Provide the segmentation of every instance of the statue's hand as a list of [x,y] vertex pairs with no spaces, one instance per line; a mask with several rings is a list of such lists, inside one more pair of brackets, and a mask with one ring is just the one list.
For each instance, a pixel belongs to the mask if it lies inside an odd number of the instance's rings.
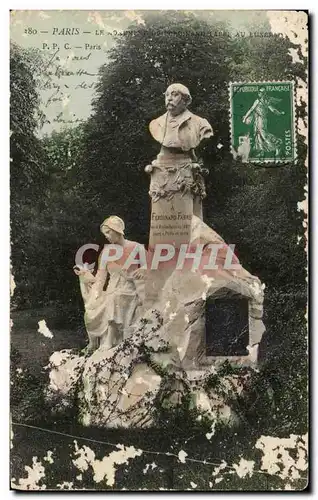
[[147,270],[145,269],[137,269],[132,273],[132,277],[135,279],[144,279],[146,275]]
[[144,170],[145,170],[146,173],[151,173],[153,170],[153,166],[151,165],[147,165]]
[[78,276],[84,275],[84,274],[88,272],[88,269],[82,268],[78,266],[74,266],[73,269],[74,273]]

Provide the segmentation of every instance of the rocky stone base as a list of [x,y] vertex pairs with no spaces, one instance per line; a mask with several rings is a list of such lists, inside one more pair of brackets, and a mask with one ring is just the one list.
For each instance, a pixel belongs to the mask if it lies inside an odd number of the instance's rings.
[[50,382],[46,395],[47,400],[51,403],[52,411],[61,414],[65,412],[74,411],[79,422],[84,425],[108,428],[128,427],[143,428],[157,425],[157,420],[162,408],[174,408],[186,404],[192,410],[214,422],[221,421],[230,425],[238,421],[231,403],[241,394],[249,377],[248,370],[238,375],[224,375],[224,369],[211,366],[203,370],[183,370],[178,352],[159,336],[163,319],[158,311],[153,310],[145,317],[140,319],[132,336],[113,348],[106,350],[101,347],[91,354],[87,353],[77,353],[73,350],[65,350],[53,353],[48,366]]

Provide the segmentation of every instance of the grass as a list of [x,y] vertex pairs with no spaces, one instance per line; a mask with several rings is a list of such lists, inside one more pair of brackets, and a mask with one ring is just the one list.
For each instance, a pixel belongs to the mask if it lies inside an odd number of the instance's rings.
[[[73,438],[49,433],[48,429],[77,436],[79,446],[85,445],[93,449],[99,460],[115,449],[107,445],[92,443],[82,440],[85,438],[112,443],[120,443],[163,453],[158,455],[144,453],[127,465],[119,467],[116,473],[115,489],[125,488],[133,492],[141,488],[158,491],[159,487],[181,491],[191,488],[190,482],[197,484],[196,491],[209,491],[213,466],[208,466],[202,463],[190,463],[182,464],[175,458],[164,455],[172,450],[177,454],[181,448],[187,452],[189,457],[219,463],[223,458],[229,464],[239,461],[240,455],[256,460],[254,444],[262,429],[242,425],[239,429],[221,431],[209,442],[204,433],[191,436],[190,428],[185,439],[179,440],[176,432],[172,434],[163,429],[158,430],[112,429],[82,428],[70,417],[57,421],[41,415],[41,400],[37,398],[37,380],[41,381],[41,373],[47,364],[52,353],[62,349],[84,347],[87,342],[86,332],[79,314],[79,320],[74,321],[74,311],[67,312],[51,308],[17,311],[12,313],[11,345],[19,355],[18,363],[13,366],[27,370],[31,377],[21,382],[14,376],[18,383],[11,387],[15,397],[11,404],[12,417],[13,421],[37,425],[48,430],[41,430],[25,427],[13,426],[14,437],[11,455],[11,477],[19,478],[26,477],[25,465],[32,465],[32,457],[38,456],[41,461],[49,449],[54,452],[55,462],[50,466],[46,462],[42,462],[46,469],[46,476],[44,482],[48,488],[56,489],[56,484],[71,481],[76,489],[108,490],[105,481],[97,484],[93,481],[92,474],[86,474],[82,483],[76,480],[79,471],[72,466]],[[235,475],[229,476],[212,489],[226,491],[267,491],[284,487],[282,481],[275,477],[262,474],[254,474],[251,478],[240,479]],[[46,338],[38,332],[38,321],[45,319],[48,327],[53,334],[53,339]],[[144,467],[154,461],[157,465],[156,469],[143,473]],[[25,418],[31,408],[36,417],[34,421]],[[304,488],[306,481],[303,479],[296,488],[300,490]]]
[[[43,367],[48,364],[49,358],[53,352],[77,347],[81,348],[85,346],[87,342],[87,337],[84,325],[73,321],[73,326],[67,326],[65,318],[62,318],[60,313],[52,308],[38,309],[15,311],[11,314],[13,325],[11,329],[11,347],[18,351],[20,355],[20,365],[22,369],[27,368],[32,374],[36,374],[40,373]],[[45,319],[47,326],[53,334],[53,338],[51,339],[38,332],[38,321]]]

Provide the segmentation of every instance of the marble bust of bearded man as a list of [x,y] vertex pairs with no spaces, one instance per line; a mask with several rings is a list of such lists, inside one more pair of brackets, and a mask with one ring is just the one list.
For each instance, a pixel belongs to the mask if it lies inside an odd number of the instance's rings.
[[189,152],[194,155],[194,150],[200,143],[204,139],[210,138],[213,134],[212,128],[207,120],[194,114],[187,109],[192,101],[191,95],[189,89],[180,83],[176,83],[169,86],[165,93],[165,103],[167,112],[159,117],[151,121],[149,128],[151,134],[154,139],[162,145],[163,151],[165,149],[185,152]]
[[213,129],[207,120],[196,115],[189,111],[188,107],[192,101],[190,90],[181,83],[174,83],[167,88],[164,95],[167,112],[159,117],[151,121],[149,128],[152,137],[162,145],[158,156],[151,164],[146,166],[145,171],[151,175],[150,189],[149,193],[154,204],[161,198],[169,201],[179,193],[183,198],[186,192],[192,194],[195,214],[202,218],[202,199],[206,196],[205,185],[203,177],[207,172],[202,163],[197,160],[195,149],[204,140],[213,136]]

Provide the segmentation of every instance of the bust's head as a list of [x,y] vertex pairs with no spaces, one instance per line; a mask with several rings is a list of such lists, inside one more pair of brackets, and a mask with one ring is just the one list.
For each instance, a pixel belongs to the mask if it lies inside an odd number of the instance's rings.
[[179,83],[174,83],[168,87],[165,93],[165,103],[167,111],[172,115],[176,116],[182,113],[188,107],[192,100],[189,89],[185,86]]

